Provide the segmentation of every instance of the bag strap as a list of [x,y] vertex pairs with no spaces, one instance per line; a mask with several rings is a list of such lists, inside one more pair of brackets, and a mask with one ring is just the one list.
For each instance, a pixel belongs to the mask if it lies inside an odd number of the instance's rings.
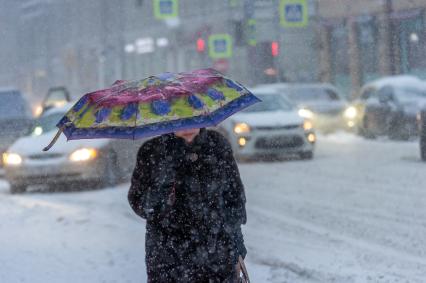
[[240,257],[239,255],[239,264],[241,272],[242,272],[244,283],[250,283],[250,281],[247,269],[245,265],[244,260],[241,255]]

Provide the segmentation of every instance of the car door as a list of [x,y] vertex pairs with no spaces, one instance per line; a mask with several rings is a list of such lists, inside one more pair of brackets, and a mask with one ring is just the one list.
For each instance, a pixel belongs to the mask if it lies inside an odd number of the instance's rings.
[[383,135],[387,134],[391,125],[392,119],[392,112],[395,108],[396,102],[394,92],[394,87],[386,86],[379,89],[377,94],[379,102],[378,106],[375,111],[376,127],[378,134]]
[[378,131],[377,132],[379,122],[378,121],[378,110],[380,107],[380,102],[378,98],[378,91],[376,88],[372,88],[361,96],[361,101],[363,101],[364,111],[362,121],[363,128],[370,134],[377,135]]

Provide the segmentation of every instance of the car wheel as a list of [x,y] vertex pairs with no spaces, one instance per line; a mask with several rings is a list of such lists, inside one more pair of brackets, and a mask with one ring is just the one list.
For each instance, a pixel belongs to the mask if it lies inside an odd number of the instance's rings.
[[13,194],[18,194],[26,192],[27,189],[27,185],[21,184],[15,184],[11,183],[10,186],[10,193]]
[[313,151],[306,151],[308,152],[303,152],[299,153],[300,158],[303,160],[309,160],[313,159],[314,155]]
[[389,139],[394,140],[409,140],[410,136],[410,134],[409,130],[405,127],[405,123],[400,123],[397,121],[393,121],[395,122],[392,122],[388,130],[388,134]]
[[360,128],[360,134],[367,139],[376,139],[376,135],[369,129],[369,123],[366,117],[364,117],[362,125]]

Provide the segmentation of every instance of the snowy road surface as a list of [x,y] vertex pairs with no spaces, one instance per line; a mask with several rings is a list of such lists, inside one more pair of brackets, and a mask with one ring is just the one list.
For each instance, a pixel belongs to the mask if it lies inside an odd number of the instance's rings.
[[[426,164],[420,162],[417,145],[413,142],[366,141],[347,134],[337,134],[320,139],[314,161],[295,161],[254,163],[239,165],[246,188],[249,223],[244,229],[247,247],[249,251],[248,268],[254,283],[273,282],[343,282],[426,282]],[[8,283],[21,282],[41,283],[50,282],[79,282],[86,283],[109,282],[146,282],[144,260],[144,222],[133,215],[126,201],[128,184],[109,189],[85,192],[63,193],[29,193],[17,196],[8,195],[7,183],[1,182],[0,187],[0,282]]]

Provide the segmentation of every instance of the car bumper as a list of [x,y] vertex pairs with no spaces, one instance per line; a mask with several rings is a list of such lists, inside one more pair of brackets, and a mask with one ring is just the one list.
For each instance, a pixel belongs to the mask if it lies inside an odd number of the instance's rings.
[[73,182],[80,182],[97,181],[102,176],[103,166],[97,159],[89,162],[70,163],[72,162],[62,160],[62,162],[40,162],[28,164],[24,164],[20,166],[13,167],[5,166],[5,177],[10,183],[30,185],[51,184]]
[[352,119],[345,118],[340,115],[317,115],[316,117],[312,119],[312,121],[314,128],[322,132],[334,132],[340,130],[350,131],[355,130],[357,124],[357,120],[355,119],[356,118]]
[[[315,135],[313,131],[305,131],[301,128],[289,130],[254,130],[248,134],[236,135],[235,134],[230,138],[234,151],[235,156],[238,158],[269,156],[276,156],[276,157],[302,153],[305,152],[313,151],[315,142],[309,142],[307,138],[309,134]],[[245,144],[243,145],[238,141],[244,138]]]

